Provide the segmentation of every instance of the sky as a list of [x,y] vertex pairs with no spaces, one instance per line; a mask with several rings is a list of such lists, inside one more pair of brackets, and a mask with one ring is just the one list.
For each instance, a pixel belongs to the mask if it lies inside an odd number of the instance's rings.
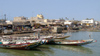
[[100,21],[100,0],[0,0],[0,19],[4,18],[4,15],[5,13],[8,20],[13,20],[14,17],[22,16],[30,18],[31,17],[36,17],[37,14],[41,14],[43,15],[45,19],[57,19],[61,18],[65,19],[66,16],[69,20],[72,20],[74,18],[76,20],[83,20],[87,18],[93,18],[97,21]]

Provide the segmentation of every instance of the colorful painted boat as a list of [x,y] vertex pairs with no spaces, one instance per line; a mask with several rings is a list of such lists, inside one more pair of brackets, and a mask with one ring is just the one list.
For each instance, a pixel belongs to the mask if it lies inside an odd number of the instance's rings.
[[35,41],[31,40],[33,41],[28,40],[26,41],[17,41],[15,42],[11,41],[13,42],[5,41],[6,42],[2,41],[4,42],[0,42],[0,48],[13,49],[33,49],[41,45],[41,41]]
[[43,44],[42,40],[40,39],[33,39],[31,38],[30,40],[30,37],[14,37],[6,36],[2,36],[4,37],[0,37],[0,46],[1,48],[14,49],[33,49],[41,45],[42,44]]
[[45,44],[50,42],[51,40],[52,42],[53,37],[51,36],[39,36],[35,37],[37,36],[31,37],[12,37],[8,36],[4,36],[0,38],[0,46],[1,48],[14,49],[33,49],[41,45],[41,44]]
[[82,45],[89,44],[95,41],[93,39],[83,40],[66,40],[62,39],[60,40],[56,39],[58,40],[54,40],[53,44],[62,45],[78,45],[78,46]]

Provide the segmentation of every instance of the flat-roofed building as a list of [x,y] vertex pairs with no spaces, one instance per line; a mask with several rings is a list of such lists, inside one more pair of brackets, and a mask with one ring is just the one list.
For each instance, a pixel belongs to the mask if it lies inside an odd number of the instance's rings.
[[81,21],[81,25],[92,26],[96,25],[95,24],[95,20],[93,19],[86,19]]
[[27,17],[22,16],[20,17],[14,17],[14,20],[12,21],[17,22],[18,20],[18,22],[22,21],[26,21],[27,19]]
[[68,20],[67,19],[64,23],[64,25],[71,25],[72,23],[72,21]]

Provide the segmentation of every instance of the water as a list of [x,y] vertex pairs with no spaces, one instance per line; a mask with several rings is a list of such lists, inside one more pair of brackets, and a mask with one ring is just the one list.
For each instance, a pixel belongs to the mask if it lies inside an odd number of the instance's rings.
[[70,33],[73,35],[67,39],[75,40],[88,39],[89,39],[89,34],[92,36],[90,37],[94,39],[98,41],[97,42],[86,45],[80,46],[70,46],[56,45],[43,45],[38,48],[39,49],[31,50],[21,50],[7,49],[0,49],[0,56],[99,56],[100,54],[100,32],[90,32],[84,31],[86,32],[78,32]]

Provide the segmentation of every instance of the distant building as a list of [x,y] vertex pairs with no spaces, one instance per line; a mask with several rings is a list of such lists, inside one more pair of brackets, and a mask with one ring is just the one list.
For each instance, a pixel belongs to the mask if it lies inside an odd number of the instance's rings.
[[37,14],[37,16],[36,17],[32,17],[28,20],[32,21],[39,22],[44,22],[44,16],[41,14]]
[[45,24],[46,23],[50,22],[50,20],[48,19],[44,19]]
[[37,17],[43,19],[44,19],[44,16],[41,14],[37,14]]
[[95,25],[99,25],[99,22],[97,21],[95,21]]
[[7,19],[6,23],[9,24],[13,24],[13,22],[12,21],[8,21]]
[[17,25],[22,25],[20,26],[25,25],[30,25],[31,24],[29,20],[28,21],[27,17],[22,16],[20,17],[15,17],[14,16],[13,25],[19,26]]
[[27,17],[22,16],[20,17],[14,17],[14,20],[12,21],[17,22],[18,20],[18,22],[22,21],[26,21]]
[[67,19],[64,23],[64,25],[71,25],[72,23],[72,21],[68,20]]
[[32,17],[28,20],[33,21],[35,21],[35,23],[38,22],[44,22],[44,19],[43,19],[36,17]]
[[81,21],[81,25],[90,26],[94,26],[95,24],[95,20],[93,19],[86,19]]

